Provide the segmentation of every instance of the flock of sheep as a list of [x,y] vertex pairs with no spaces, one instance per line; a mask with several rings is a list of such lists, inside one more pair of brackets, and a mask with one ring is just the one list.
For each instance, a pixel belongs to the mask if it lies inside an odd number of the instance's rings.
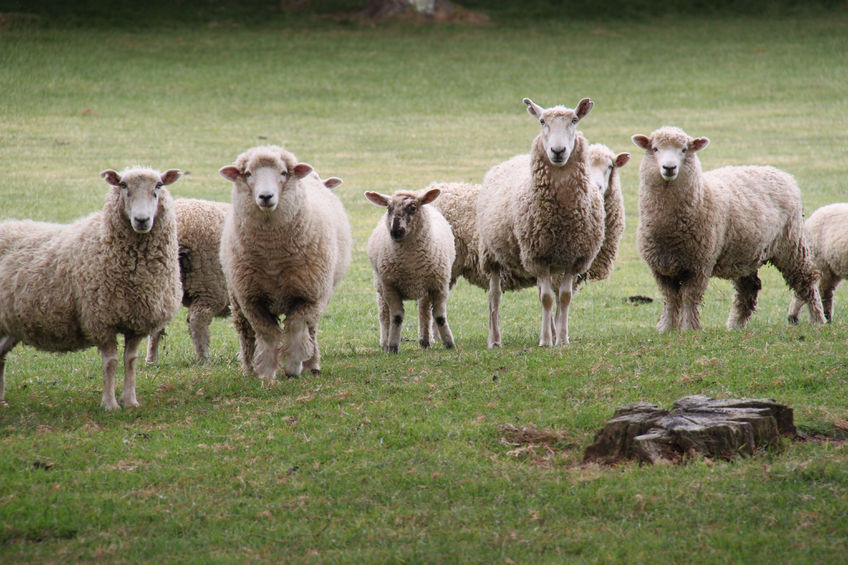
[[[232,314],[244,372],[273,380],[281,367],[288,376],[321,369],[316,326],[351,261],[351,228],[341,202],[332,191],[341,179],[321,179],[311,167],[280,146],[251,148],[218,172],[233,183],[232,204],[190,199],[173,200],[165,187],[179,179],[179,170],[158,171],[140,167],[100,173],[111,187],[102,210],[70,225],[8,220],[0,223],[0,404],[5,404],[5,357],[19,343],[58,353],[96,346],[103,360],[104,384],[101,406],[107,410],[119,409],[114,383],[118,365],[118,333],[125,337],[123,406],[137,406],[135,379],[139,344],[149,334],[147,363],[156,363],[161,335],[182,304],[188,308],[188,325],[199,362],[209,358],[209,326],[213,317]],[[449,293],[459,276],[489,292],[489,347],[501,346],[499,308],[502,292],[537,286],[541,305],[540,346],[569,343],[568,308],[583,281],[609,277],[624,228],[624,208],[618,171],[631,156],[588,143],[576,126],[594,107],[587,97],[574,108],[542,108],[529,99],[523,101],[542,127],[529,152],[492,167],[481,184],[435,183],[420,191],[365,192],[368,201],[387,209],[370,236],[366,251],[373,267],[382,350],[398,352],[406,300],[418,300],[419,346],[426,348],[438,337],[448,349],[455,345],[445,309]],[[698,307],[712,275],[733,281],[736,293],[726,327],[744,326],[755,309],[760,282],[756,272],[763,263],[774,264],[794,292],[788,318],[795,323],[805,303],[814,323],[832,319],[834,289],[848,273],[848,204],[834,204],[817,210],[804,225],[799,190],[791,175],[770,167],[726,167],[703,173],[696,153],[708,146],[708,138],[692,138],[678,128],[662,127],[649,136],[633,135],[633,142],[646,151],[640,165],[638,248],[665,299],[657,330],[700,329]]]

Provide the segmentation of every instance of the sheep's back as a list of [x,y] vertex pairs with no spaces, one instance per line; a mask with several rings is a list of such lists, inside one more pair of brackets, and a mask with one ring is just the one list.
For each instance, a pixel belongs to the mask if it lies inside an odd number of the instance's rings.
[[181,274],[183,286],[183,304],[187,306],[199,299],[209,303],[210,307],[221,310],[227,307],[227,290],[219,258],[219,250],[224,220],[230,208],[229,203],[192,199],[177,199],[174,203],[181,257]]
[[828,269],[841,278],[848,278],[848,203],[836,203],[817,209],[804,224],[809,236],[809,242],[817,268],[823,271]]

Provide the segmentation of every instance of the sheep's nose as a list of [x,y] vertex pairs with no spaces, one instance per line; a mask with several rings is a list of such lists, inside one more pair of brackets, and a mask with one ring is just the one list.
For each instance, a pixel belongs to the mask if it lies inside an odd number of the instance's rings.
[[669,166],[663,165],[662,167],[665,176],[673,176],[675,173],[677,167],[674,165]]
[[274,195],[270,194],[259,194],[258,196],[259,200],[260,198],[261,204],[266,206],[269,205]]
[[552,157],[553,157],[552,161],[560,162],[564,160],[565,148],[559,149],[551,148]]
[[146,232],[150,230],[151,224],[151,220],[149,216],[137,216],[133,218],[134,229],[139,232]]

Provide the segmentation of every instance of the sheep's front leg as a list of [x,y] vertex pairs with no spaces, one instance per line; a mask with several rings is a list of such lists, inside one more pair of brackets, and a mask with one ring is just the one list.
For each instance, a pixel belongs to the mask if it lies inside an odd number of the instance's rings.
[[446,311],[446,303],[448,296],[448,292],[446,288],[445,290],[434,295],[432,299],[432,312],[436,327],[438,328],[439,335],[446,349],[452,349],[455,345],[454,339],[448,323]]
[[[433,303],[428,295],[418,299],[418,330],[419,344],[422,349],[426,349],[430,347],[431,343],[431,326],[434,322],[433,317]],[[435,332],[432,335],[433,338],[437,337]]]
[[149,365],[153,365],[158,364],[159,347],[160,345],[161,339],[165,334],[164,327],[150,334],[148,344],[146,359],[146,363]]
[[277,317],[273,315],[265,304],[265,299],[257,299],[248,301],[242,305],[242,312],[249,322],[255,334],[255,351],[253,357],[253,367],[259,379],[274,379],[279,368],[279,361],[277,353],[277,347],[280,342],[283,333],[279,326]]
[[304,362],[303,368],[310,371],[314,375],[320,374],[321,370],[320,359],[320,352],[317,340],[317,328],[311,326],[308,331],[314,353],[311,358]]
[[562,277],[558,290],[558,301],[556,317],[557,328],[556,329],[556,345],[569,344],[568,313],[573,294],[573,282],[574,278],[573,274],[566,273]]
[[502,291],[501,284],[500,272],[489,272],[489,294],[488,298],[489,314],[489,332],[487,344],[488,348],[501,347],[501,335],[499,321],[499,309]]
[[388,307],[389,321],[389,335],[387,345],[383,350],[392,353],[398,353],[401,339],[401,333],[404,316],[404,308],[402,299],[400,295],[395,289],[389,288],[384,288],[384,298]]
[[283,335],[287,358],[285,368],[286,375],[291,378],[299,376],[303,369],[304,362],[311,360],[315,352],[313,339],[314,333],[310,336],[310,328],[313,328],[313,333],[321,311],[315,303],[304,303],[287,313],[284,325]]
[[681,283],[679,294],[681,307],[679,318],[679,329],[684,330],[691,329],[695,331],[701,331],[701,325],[699,315],[699,307],[709,282],[709,277],[702,275],[696,275]]
[[655,273],[655,277],[659,288],[664,297],[662,310],[656,327],[659,332],[664,333],[674,329],[679,329],[680,325],[680,311],[681,303],[680,288],[676,280]]
[[104,378],[104,387],[102,395],[101,407],[108,411],[117,410],[119,407],[115,394],[115,378],[118,365],[117,342],[116,338],[112,337],[107,343],[99,346],[98,347],[103,362]]
[[0,340],[0,406],[4,406],[8,405],[5,399],[5,360],[6,356],[15,346],[19,341],[11,336],[3,336]]
[[121,397],[121,403],[124,407],[135,406],[139,406],[136,395],[136,378],[137,364],[139,345],[144,336],[125,336],[124,355],[124,385]]
[[376,298],[378,309],[378,315],[380,326],[380,346],[382,351],[387,351],[390,331],[390,317],[388,304],[383,296],[383,291],[378,288]]
[[537,282],[539,290],[539,294],[542,310],[542,315],[539,346],[549,346],[553,345],[552,330],[552,313],[555,296],[552,285],[551,276],[549,269],[542,269],[542,271],[537,277]]

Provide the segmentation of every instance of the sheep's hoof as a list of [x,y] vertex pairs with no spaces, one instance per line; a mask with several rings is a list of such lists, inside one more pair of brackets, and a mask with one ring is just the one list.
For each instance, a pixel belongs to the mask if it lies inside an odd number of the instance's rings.
[[446,341],[448,342],[444,342],[444,347],[447,349],[451,349],[455,348],[455,343],[452,341]]
[[792,325],[797,325],[799,321],[799,319],[797,315],[789,315],[788,318],[788,323]]
[[119,406],[116,401],[114,404],[108,403],[101,403],[101,408],[106,411],[108,412],[120,410],[120,406]]
[[286,377],[289,379],[296,379],[300,377],[299,372],[298,374],[286,372]]
[[430,342],[427,340],[419,340],[419,344],[422,349],[428,349],[430,346]]
[[385,352],[397,354],[399,351],[399,345],[390,345],[384,348]]
[[311,369],[311,374],[315,376],[319,376],[321,373],[321,369],[319,368],[315,368]]

